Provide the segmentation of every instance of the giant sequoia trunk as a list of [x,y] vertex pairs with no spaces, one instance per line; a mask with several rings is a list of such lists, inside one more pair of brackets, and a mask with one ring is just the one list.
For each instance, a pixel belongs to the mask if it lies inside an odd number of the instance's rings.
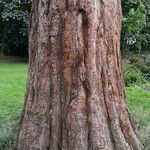
[[120,48],[121,11],[120,0],[33,0],[31,16],[30,38],[29,47],[30,63],[28,85],[26,99],[23,113],[20,125],[20,130],[14,144],[14,150],[101,150],[142,150],[141,146],[132,126],[126,104],[124,92],[124,86],[121,73]]

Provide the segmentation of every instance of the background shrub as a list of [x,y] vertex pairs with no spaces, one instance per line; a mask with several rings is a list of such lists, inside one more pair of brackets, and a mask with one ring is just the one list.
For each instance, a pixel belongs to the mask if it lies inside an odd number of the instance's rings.
[[124,66],[123,71],[123,75],[126,87],[127,86],[128,86],[132,84],[140,84],[145,81],[143,74],[141,72],[136,66],[128,64],[129,65]]
[[29,22],[30,4],[31,6],[30,0],[21,1],[15,0],[0,0],[0,42],[0,50],[6,55],[20,55],[22,56],[27,55],[28,39],[28,30]]

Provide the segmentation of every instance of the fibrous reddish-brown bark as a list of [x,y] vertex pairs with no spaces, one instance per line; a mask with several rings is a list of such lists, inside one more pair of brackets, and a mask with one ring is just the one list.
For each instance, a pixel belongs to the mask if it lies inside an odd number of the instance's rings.
[[14,150],[101,150],[142,150],[141,146],[132,126],[125,101],[124,88],[121,72],[120,51],[121,5],[119,0],[33,0],[31,16],[31,21],[29,49],[30,61],[29,75],[27,92],[25,104],[20,126],[20,130],[17,136],[14,146]]

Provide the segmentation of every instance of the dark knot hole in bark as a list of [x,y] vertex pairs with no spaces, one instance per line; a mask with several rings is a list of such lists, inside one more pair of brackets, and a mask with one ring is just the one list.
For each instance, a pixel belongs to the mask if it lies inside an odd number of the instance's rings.
[[88,26],[88,18],[85,10],[83,9],[79,9],[78,11],[78,15],[81,14],[82,16],[82,24],[84,27]]

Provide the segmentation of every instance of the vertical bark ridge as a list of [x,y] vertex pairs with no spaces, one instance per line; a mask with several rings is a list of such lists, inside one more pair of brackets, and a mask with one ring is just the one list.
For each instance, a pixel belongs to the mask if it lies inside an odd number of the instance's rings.
[[[67,79],[64,78],[63,74],[64,72],[61,73],[61,69],[65,70],[64,66],[67,65],[64,60],[64,64],[60,61],[64,58],[60,59],[60,54],[63,54],[62,57],[67,57],[65,53],[60,45],[62,45],[63,47],[63,40],[60,39],[63,33],[63,29],[59,29],[62,28],[63,28],[65,16],[62,15],[64,14],[66,8],[65,1],[61,0],[59,1],[52,1],[50,2],[50,6],[51,6],[49,11],[51,23],[50,21],[50,40],[51,50],[50,48],[51,53],[50,57],[51,63],[50,61],[51,67],[48,69],[50,69],[51,83],[51,95],[50,99],[51,103],[50,114],[50,129],[51,133],[50,134],[49,149],[61,149],[63,145],[62,144],[62,129],[63,113],[62,106],[60,105],[64,104],[65,99],[64,98],[68,99],[68,92],[69,88]],[[65,91],[66,97],[63,97],[64,93]],[[62,42],[62,43],[57,44],[59,43],[57,42]],[[64,89],[62,89],[63,87],[64,85]],[[64,83],[63,81],[64,79]]]
[[87,59],[87,72],[88,76],[87,79],[89,82],[89,84],[90,96],[88,100],[89,104],[89,111],[90,117],[89,115],[90,127],[90,136],[91,144],[89,149],[111,149],[111,143],[109,139],[108,141],[109,134],[107,130],[106,121],[104,113],[103,109],[104,109],[100,104],[98,92],[97,88],[95,87],[96,85],[97,80],[98,76],[97,72],[99,71],[97,67],[96,69],[96,56],[97,48],[96,44],[97,34],[97,27],[99,23],[99,20],[97,20],[98,14],[98,9],[97,5],[99,5],[99,2],[95,1],[91,2],[92,1],[88,2],[91,7],[88,7],[87,12],[89,16],[88,17],[88,21],[89,25],[88,34],[89,40],[88,40]]
[[[111,81],[108,82],[110,82],[114,81],[114,83],[111,83],[112,91],[112,92],[115,91],[116,88],[119,93],[118,94],[116,93],[111,94],[114,95],[118,96],[115,98],[114,96],[113,100],[114,99],[116,104],[114,105],[116,105],[117,103],[117,107],[113,110],[115,110],[118,112],[115,114],[119,115],[121,115],[120,114],[117,109],[119,106],[120,105],[123,107],[127,105],[123,104],[122,105],[120,103],[124,102],[124,93],[122,89],[123,88],[119,89],[118,88],[116,85],[116,84],[120,78],[121,82],[120,82],[122,85],[122,78],[121,76],[118,78],[116,79],[112,77],[116,77],[112,75],[116,73],[112,71],[115,71],[115,69],[113,68],[112,70],[112,66],[113,67],[115,67],[117,72],[118,71],[120,71],[120,69],[113,65],[115,65],[114,63],[116,62],[113,62],[115,57],[113,57],[113,53],[116,54],[113,52],[110,52],[110,49],[111,51],[111,46],[108,46],[109,50],[108,48],[107,54],[108,58],[107,56],[108,62],[107,60],[108,67],[108,71],[109,69],[111,73],[110,74],[111,76],[107,78]],[[127,136],[127,130],[123,132],[122,131],[126,128],[125,127],[125,126],[122,127],[122,122],[120,120],[120,116],[118,116],[117,122],[121,125],[118,126],[121,126],[121,130],[118,132],[122,133],[122,138],[124,138],[124,142],[129,144],[127,144],[127,147],[123,147],[123,146],[119,148],[119,147],[117,148],[126,149],[140,149],[139,141],[135,141],[132,143],[131,145],[130,142],[133,140],[126,140],[128,139]],[[122,121],[124,121],[124,125],[126,125],[131,126],[130,121],[126,122],[128,121],[126,119],[129,117],[124,118],[126,117],[123,118],[122,117]],[[130,135],[131,139],[133,137],[134,140],[136,140],[137,139],[135,135],[134,136],[134,132],[132,128],[129,129],[132,129],[132,131],[130,130],[132,135]],[[116,41],[112,41],[112,43],[109,41],[106,43],[111,43],[113,45],[115,45],[115,42],[120,40],[117,39]],[[122,115],[126,114],[125,110],[124,112],[123,109],[120,109],[120,112],[124,113]],[[111,36],[110,35],[110,39],[115,40],[115,37],[111,38]],[[106,17],[108,15],[105,15],[106,18],[107,19],[109,20],[109,18]],[[111,35],[115,35],[115,33],[111,33]],[[106,39],[109,40],[109,38],[108,36]],[[113,29],[116,29],[116,27],[113,27]],[[137,147],[134,143],[135,143],[138,145]],[[126,144],[119,144],[121,145],[125,145]],[[111,56],[110,58],[109,60],[109,56]],[[119,87],[123,87],[125,86],[121,86]],[[120,101],[119,104],[118,103],[118,101]],[[113,13],[112,11],[111,16]],[[111,105],[111,106],[115,106],[113,105]],[[118,143],[117,140],[116,143]],[[109,30],[112,31],[114,30]],[[115,50],[114,47],[113,49]],[[111,20],[110,22],[112,22]],[[110,53],[109,55],[109,51]],[[115,139],[117,139],[116,137]],[[133,146],[134,144],[135,146]],[[123,142],[123,139],[122,140]],[[129,146],[130,145],[130,148]]]
[[[38,13],[38,11],[39,1],[35,1],[32,3],[31,16],[31,22],[30,27],[31,25],[29,38],[31,41],[31,45],[29,42],[29,50],[30,48],[29,55],[29,65],[28,80],[27,85],[28,83],[27,92],[25,97],[25,101],[23,110],[20,121],[19,131],[16,137],[16,141],[14,143],[14,149],[21,146],[20,145],[20,143],[22,143],[23,138],[21,138],[23,131],[20,129],[24,128],[24,123],[26,120],[26,115],[28,106],[31,105],[32,102],[34,97],[35,91],[33,85],[33,79],[35,75],[35,68],[34,70],[35,63],[36,51],[34,50],[38,48],[38,42],[37,35],[38,25],[39,18],[37,17]],[[25,145],[23,145],[20,147],[25,148]]]
[[[103,57],[101,61],[102,61],[103,68],[102,69],[103,73],[102,71],[103,76],[102,76],[104,92],[105,94],[105,98],[104,100],[106,104],[106,106],[108,113],[110,125],[112,129],[112,132],[115,143],[115,147],[120,148],[117,145],[120,143],[123,136],[120,130],[119,131],[119,127],[117,127],[118,119],[116,120],[115,118],[117,114],[117,113],[114,107],[114,103],[110,102],[114,99],[110,97],[110,95],[114,95],[114,93],[111,93],[112,88],[111,90],[109,84],[109,76],[107,75],[111,74],[109,72],[110,67],[106,65],[109,65],[110,61],[107,61],[108,57],[110,57],[106,55],[110,55],[112,52],[111,44],[110,46],[108,45],[109,43],[113,44],[109,40],[110,37],[108,28],[110,28],[108,23],[110,18],[108,17],[107,19],[107,12],[104,10],[109,8],[105,7],[108,6],[103,2],[102,5],[102,17],[106,17],[104,19],[103,26],[103,30],[105,30],[101,33],[103,37],[102,37],[101,41],[102,40],[101,44],[103,48],[104,49],[106,49],[106,51],[104,50],[102,50],[102,57]],[[114,137],[117,135],[118,135],[118,137]],[[125,148],[121,148],[121,149],[125,149],[126,147]],[[113,19],[113,14],[112,17]],[[105,4],[106,6],[104,6]],[[112,40],[111,38],[110,40]],[[125,145],[124,143],[123,145]]]
[[[82,64],[83,54],[82,36],[81,34],[83,33],[79,33],[81,29],[82,19],[82,14],[79,13],[75,11],[70,11],[73,13],[69,16],[71,17],[72,16],[71,20],[72,24],[72,28],[74,25],[75,29],[74,27],[71,31],[73,31],[72,36],[72,42],[74,42],[70,45],[73,45],[72,50],[73,56],[72,71],[72,76],[73,81],[72,85],[70,101],[68,108],[67,117],[67,126],[69,130],[68,131],[68,139],[70,139],[69,143],[68,144],[68,149],[72,149],[70,148],[74,147],[74,149],[87,149],[87,128],[86,109],[86,105],[85,92],[82,86],[82,84],[78,75],[79,71],[80,73],[80,68]],[[76,7],[75,1],[74,4],[75,10],[77,6]],[[69,10],[73,9],[74,8],[69,8]],[[67,40],[67,41],[68,42],[70,39]]]

